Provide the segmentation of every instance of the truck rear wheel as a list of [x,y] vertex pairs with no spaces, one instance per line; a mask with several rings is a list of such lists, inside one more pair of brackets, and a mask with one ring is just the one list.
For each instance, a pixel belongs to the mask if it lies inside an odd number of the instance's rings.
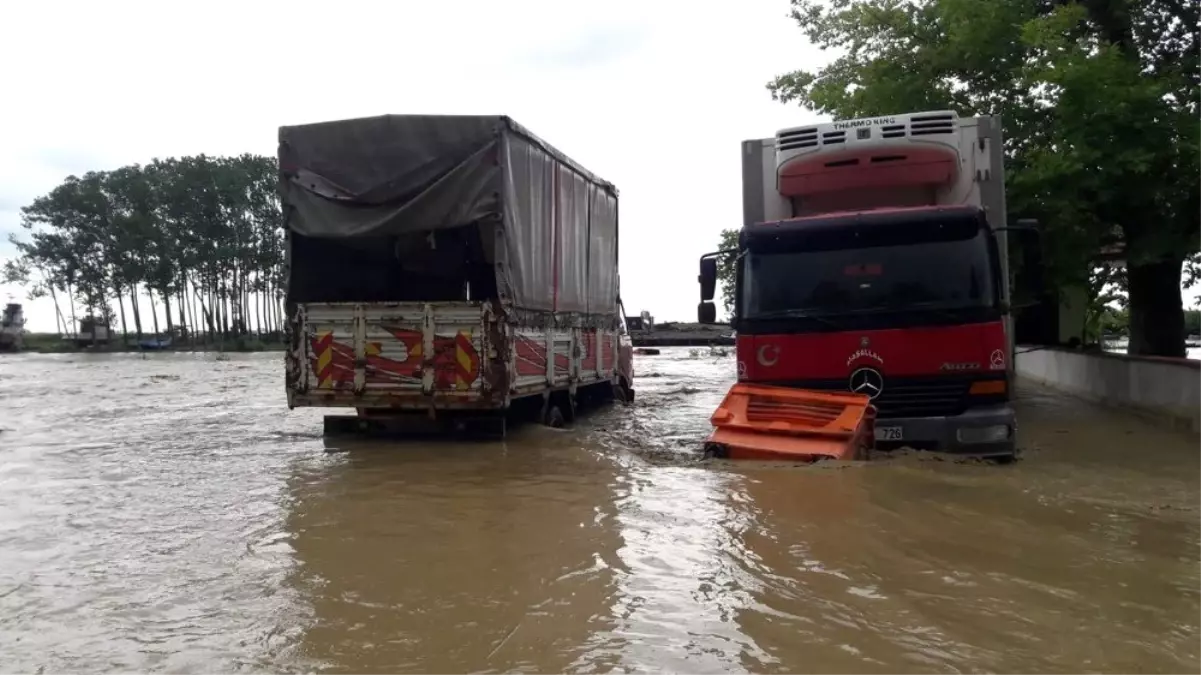
[[624,377],[619,379],[619,382],[614,387],[614,393],[617,398],[623,402],[629,404],[634,402],[635,398],[635,391]]
[[560,408],[556,403],[552,402],[547,405],[544,415],[543,423],[547,426],[553,428],[561,428],[565,426],[566,420]]

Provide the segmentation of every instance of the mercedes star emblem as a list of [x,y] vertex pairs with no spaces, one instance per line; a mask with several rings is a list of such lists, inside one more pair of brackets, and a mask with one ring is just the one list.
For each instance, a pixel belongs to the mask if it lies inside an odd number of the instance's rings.
[[878,371],[872,368],[864,368],[856,369],[850,376],[849,381],[849,390],[853,393],[868,395],[870,399],[875,399],[882,393],[884,384],[882,374]]

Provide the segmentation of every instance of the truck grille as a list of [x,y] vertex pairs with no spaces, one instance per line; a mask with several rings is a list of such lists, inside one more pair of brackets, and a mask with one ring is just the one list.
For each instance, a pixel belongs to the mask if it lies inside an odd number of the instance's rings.
[[[914,417],[954,416],[964,413],[969,406],[968,392],[972,382],[986,379],[979,376],[954,376],[917,377],[885,377],[884,391],[871,403],[877,408],[879,419]],[[834,380],[823,380],[776,382],[770,384],[827,391],[848,392],[848,384],[846,379]],[[979,403],[993,402],[980,399]]]
[[912,136],[947,135],[955,133],[957,116],[951,113],[938,113],[925,115],[917,115],[909,117],[908,121],[893,125],[880,126],[881,137],[888,139],[903,138],[907,135]]

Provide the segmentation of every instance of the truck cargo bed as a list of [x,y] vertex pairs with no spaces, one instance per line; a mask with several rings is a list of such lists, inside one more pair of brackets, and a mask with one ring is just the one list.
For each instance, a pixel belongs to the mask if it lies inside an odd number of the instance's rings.
[[588,385],[617,383],[618,331],[577,328],[544,330],[513,325],[493,315],[489,303],[449,302],[443,303],[312,303],[299,306],[292,321],[293,339],[289,349],[286,381],[289,407],[354,407],[360,409],[498,409],[507,407],[511,399],[562,389],[572,391]]

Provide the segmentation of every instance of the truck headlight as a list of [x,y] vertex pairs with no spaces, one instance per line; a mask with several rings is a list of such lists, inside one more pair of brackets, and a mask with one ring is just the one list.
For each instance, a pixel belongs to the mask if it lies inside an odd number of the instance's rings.
[[958,441],[963,444],[975,444],[996,443],[1009,440],[1011,431],[1009,425],[994,425],[983,427],[968,427],[958,429],[956,433]]

